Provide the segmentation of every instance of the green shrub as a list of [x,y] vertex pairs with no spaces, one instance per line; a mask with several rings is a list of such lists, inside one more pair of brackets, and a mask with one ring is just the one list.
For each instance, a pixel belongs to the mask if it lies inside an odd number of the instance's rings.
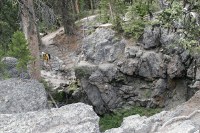
[[147,1],[139,1],[137,2],[131,6],[128,7],[126,15],[130,20],[129,20],[126,22],[122,23],[122,28],[124,31],[124,35],[127,37],[131,37],[135,39],[138,39],[142,34],[144,30],[146,24],[147,25],[149,23],[147,19],[149,12],[152,12],[156,10],[154,8],[155,6],[154,2],[152,6],[148,5],[151,4]]
[[124,23],[122,27],[124,31],[124,35],[127,37],[133,37],[134,39],[138,39],[142,34],[144,30],[146,23],[146,21],[141,19],[135,19],[135,20],[125,23]]
[[120,126],[122,122],[124,117],[128,117],[129,116],[138,114],[142,116],[150,116],[160,112],[162,110],[160,109],[155,109],[140,107],[133,107],[129,109],[121,109],[116,111],[112,114],[105,114],[104,116],[100,117],[100,123],[99,121],[100,126],[100,130],[103,131],[108,130],[106,129],[116,128]]
[[66,92],[62,91],[57,91],[56,93],[52,95],[55,101],[58,102],[66,102],[67,98],[65,97],[67,97]]
[[23,33],[19,31],[16,31],[13,35],[11,42],[11,44],[9,46],[9,50],[8,55],[14,57],[18,59],[17,69],[18,68],[20,70],[25,70],[27,69],[27,65],[32,58],[31,59],[31,55],[30,52],[28,48],[28,44]]

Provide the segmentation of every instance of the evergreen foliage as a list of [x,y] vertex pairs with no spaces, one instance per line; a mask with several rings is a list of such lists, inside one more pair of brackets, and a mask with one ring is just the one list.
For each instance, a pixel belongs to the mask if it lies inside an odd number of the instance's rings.
[[101,20],[103,23],[107,23],[109,20],[109,16],[108,12],[109,12],[108,0],[101,0],[100,3],[100,14]]
[[181,30],[178,31],[181,36],[181,37],[178,41],[174,42],[178,44],[181,46],[186,49],[188,49],[194,52],[197,51],[199,51],[199,47],[200,39],[199,41],[200,29],[200,25],[197,24],[200,18],[193,18],[195,17],[191,15],[191,12],[200,13],[200,2],[199,2],[192,0],[190,2],[190,9],[187,11],[183,11],[184,3],[183,3],[178,0],[174,1],[172,1],[171,6],[170,6],[163,11],[158,17],[158,21],[157,22],[162,26],[160,27],[167,28],[168,30],[168,34],[170,31],[171,33],[173,29],[177,29],[176,30],[180,28]]
[[18,4],[11,0],[1,0],[0,3],[0,43],[1,49],[4,55],[5,55],[8,50],[8,44],[10,43],[12,36],[15,30],[16,31],[19,27],[19,23],[18,18],[20,17],[16,14],[18,14]]
[[13,35],[11,42],[11,44],[9,46],[9,50],[8,55],[9,55],[18,59],[17,69],[18,68],[20,70],[26,70],[27,68],[27,66],[29,62],[32,58],[30,52],[28,48],[28,44],[23,33],[19,31],[16,31]]
[[[124,31],[125,36],[130,37],[137,39],[141,36],[143,32],[146,25],[149,24],[148,17],[149,19],[149,14],[155,11],[156,11],[158,5],[156,5],[157,3],[149,1],[143,0],[145,1],[139,1],[128,7],[126,15],[129,19],[127,22],[123,22],[122,27]],[[152,4],[151,6],[149,5]]]

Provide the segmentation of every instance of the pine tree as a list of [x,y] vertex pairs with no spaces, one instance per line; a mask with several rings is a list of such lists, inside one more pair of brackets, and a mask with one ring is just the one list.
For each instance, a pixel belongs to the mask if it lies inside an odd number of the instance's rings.
[[31,54],[28,48],[28,44],[23,33],[19,31],[16,31],[13,36],[11,42],[11,44],[9,46],[9,50],[8,54],[13,57],[17,58],[18,60],[17,68],[20,70],[26,70],[27,68],[27,64],[28,66],[29,61],[31,61]]

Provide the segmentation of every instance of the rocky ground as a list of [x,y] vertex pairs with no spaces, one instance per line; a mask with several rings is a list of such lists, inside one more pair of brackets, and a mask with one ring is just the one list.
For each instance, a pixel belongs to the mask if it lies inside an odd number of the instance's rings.
[[[47,133],[100,133],[98,124],[99,118],[91,106],[81,103],[72,104],[64,106],[60,108],[55,108],[47,109],[47,105],[46,94],[42,85],[36,81],[26,80],[23,81],[18,79],[10,79],[2,81],[0,89],[3,94],[0,98],[0,132],[5,133],[11,133],[15,132],[18,133],[31,133],[35,132],[40,133],[42,132]],[[131,116],[124,118],[123,122],[119,128],[111,129],[104,132],[107,133],[199,133],[200,129],[200,108],[199,104],[200,100],[200,91],[198,91],[189,101],[169,111],[164,111],[148,118],[144,116],[142,118],[138,115]],[[14,91],[19,93],[10,93]]]

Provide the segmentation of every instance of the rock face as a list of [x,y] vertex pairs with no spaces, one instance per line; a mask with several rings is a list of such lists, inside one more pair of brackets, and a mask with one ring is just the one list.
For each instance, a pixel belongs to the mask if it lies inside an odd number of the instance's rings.
[[185,67],[184,66],[179,58],[179,56],[174,56],[170,62],[169,61],[167,72],[170,78],[181,77],[183,77],[185,73],[184,74]]
[[144,47],[145,49],[149,49],[154,48],[160,45],[160,32],[159,28],[155,28],[153,31],[151,27],[147,27],[146,29],[145,27],[145,31],[143,37],[144,38],[143,41]]
[[159,107],[164,107],[168,109],[175,107],[189,99],[199,88],[200,68],[198,65],[200,62],[199,56],[193,57],[188,50],[184,51],[184,49],[179,46],[174,46],[174,40],[180,36],[175,33],[168,34],[168,32],[163,29],[147,27],[144,31],[142,43],[135,43],[121,39],[116,39],[115,32],[110,29],[106,29],[100,28],[83,40],[83,53],[85,65],[81,66],[81,62],[79,63],[75,72],[76,76],[80,81],[83,93],[88,97],[89,103],[94,106],[94,110],[99,114],[111,111],[117,108],[122,108],[128,106]]
[[12,79],[8,79],[10,80],[6,80],[0,81],[0,113],[6,114],[15,113],[19,113],[24,112],[41,110],[47,108],[47,95],[43,85],[37,81],[33,80],[26,80]]
[[150,79],[158,77],[162,77],[163,70],[159,67],[162,66],[162,59],[161,55],[158,54],[154,52],[147,52],[142,55],[144,56],[141,56],[140,61],[141,62],[139,68],[139,73],[138,71],[139,76],[144,77]]
[[83,52],[85,56],[86,60],[87,60],[93,63],[97,64],[101,62],[106,62],[104,61],[112,62],[116,60],[117,58],[123,54],[123,50],[125,46],[125,45],[122,39],[122,41],[117,40],[115,37],[114,31],[109,29],[99,28],[96,31],[84,39],[82,43],[83,43]]
[[142,117],[138,115],[130,116],[124,119],[120,127],[119,128],[111,129],[104,132],[106,133],[199,133],[200,129],[200,113],[199,106],[200,98],[199,100],[200,95],[200,91],[198,91],[189,101],[181,105],[170,111],[164,111],[148,118],[144,116]]
[[68,105],[63,107],[49,110],[45,110],[32,112],[15,114],[0,114],[0,132],[5,133],[14,133],[12,132],[19,133],[42,133],[40,132],[47,133],[100,133],[98,124],[99,118],[95,113],[92,108],[91,106],[86,105],[82,103],[78,103],[76,104]]

